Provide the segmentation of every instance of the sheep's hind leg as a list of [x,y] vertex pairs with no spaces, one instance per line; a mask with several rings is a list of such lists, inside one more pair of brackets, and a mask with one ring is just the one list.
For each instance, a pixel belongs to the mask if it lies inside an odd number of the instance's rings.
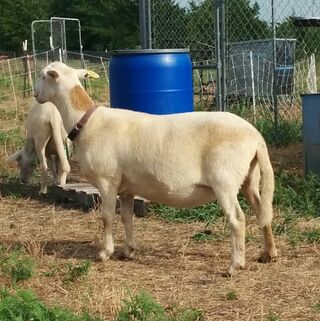
[[231,262],[227,272],[228,275],[233,275],[237,269],[241,269],[245,267],[245,216],[241,208],[237,199],[237,192],[231,193],[229,188],[229,192],[216,193],[218,201],[228,221],[231,231]]
[[[277,251],[274,240],[272,230],[271,224],[273,216],[272,204],[266,204],[262,205],[261,198],[259,190],[259,186],[260,176],[258,170],[260,169],[256,167],[250,176],[247,177],[243,185],[241,190],[251,207],[257,218],[259,222],[263,232],[264,242],[264,249],[260,256],[258,260],[261,263],[266,263],[270,262],[273,258],[277,256]],[[263,205],[266,208],[262,208]]]
[[39,159],[41,171],[41,186],[39,194],[46,194],[47,192],[48,178],[48,166],[45,151],[48,142],[50,137],[48,136],[41,139],[43,140],[38,139],[35,143],[35,148]]
[[48,160],[48,165],[51,172],[52,173],[53,181],[55,185],[59,185],[60,184],[60,180],[58,176],[58,169],[56,160],[57,156],[53,155],[50,155],[50,158]]
[[126,237],[124,252],[124,256],[127,258],[131,258],[134,256],[135,248],[136,248],[134,240],[133,216],[133,214],[134,196],[129,194],[124,194],[120,195],[120,209],[122,221],[124,225],[125,229]]

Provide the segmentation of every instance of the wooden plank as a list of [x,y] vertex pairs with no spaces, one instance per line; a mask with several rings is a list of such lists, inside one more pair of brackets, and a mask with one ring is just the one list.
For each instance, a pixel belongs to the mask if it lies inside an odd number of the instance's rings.
[[[100,194],[98,190],[93,186],[87,183],[71,183],[73,184],[56,185],[48,187],[48,195],[54,199],[59,202],[73,202],[77,203],[86,210],[99,206],[101,202]],[[139,217],[143,217],[147,214],[147,210],[145,205],[150,203],[144,199],[139,197],[135,197],[134,202],[134,211],[135,215]],[[117,207],[119,207],[119,198],[117,201]]]

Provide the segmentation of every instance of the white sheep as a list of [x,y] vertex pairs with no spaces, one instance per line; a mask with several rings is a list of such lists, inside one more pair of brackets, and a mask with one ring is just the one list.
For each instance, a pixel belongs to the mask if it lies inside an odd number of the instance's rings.
[[40,194],[46,194],[48,183],[48,166],[51,171],[53,178],[55,184],[65,184],[67,176],[70,171],[70,167],[67,157],[64,143],[67,137],[67,134],[64,128],[60,114],[55,106],[52,103],[48,102],[43,104],[35,103],[28,114],[26,122],[26,128],[27,134],[26,141],[23,147],[8,158],[9,161],[17,161],[20,169],[20,175],[22,183],[27,183],[35,169],[38,156],[41,170],[41,183]]
[[[55,104],[60,112],[66,129],[69,133],[84,115],[89,118],[78,133],[74,141],[77,152],[81,155],[79,160],[82,173],[99,190],[102,200],[102,213],[105,235],[102,249],[99,254],[100,259],[106,260],[114,253],[114,245],[112,233],[113,218],[118,193],[120,198],[120,211],[126,234],[125,254],[132,257],[135,247],[133,232],[133,196],[138,195],[153,202],[162,203],[177,207],[193,207],[215,200],[220,204],[231,228],[231,263],[228,269],[229,274],[245,266],[245,217],[237,198],[239,191],[243,192],[256,215],[262,228],[264,239],[264,248],[259,261],[268,262],[277,254],[271,227],[273,213],[272,204],[274,188],[274,174],[270,161],[266,144],[261,134],[249,123],[236,115],[225,112],[194,112],[159,116],[119,109],[100,107],[94,110],[92,101],[83,88],[78,78],[79,74],[88,75],[88,71],[71,68],[62,63],[54,62],[43,69],[34,94],[39,103],[50,101]],[[92,113],[90,118],[87,113]]]

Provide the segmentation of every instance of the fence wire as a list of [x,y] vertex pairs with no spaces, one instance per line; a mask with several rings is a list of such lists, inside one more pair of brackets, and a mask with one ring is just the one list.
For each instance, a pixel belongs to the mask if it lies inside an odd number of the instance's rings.
[[[0,60],[0,161],[0,169],[10,165],[4,161],[9,155],[18,149],[23,145],[26,136],[25,127],[25,123],[28,112],[35,102],[33,98],[33,91],[40,70],[51,62],[52,51],[48,51],[41,53],[12,59]],[[77,52],[68,52],[68,64],[76,68],[83,68],[83,66],[98,73],[101,78],[92,80],[85,80],[84,86],[89,94],[97,105],[109,105],[109,85],[108,70],[109,60],[102,57],[90,55],[82,55]]]
[[[320,85],[320,7],[316,0],[225,0],[226,59],[226,93],[227,109],[237,112],[241,109],[245,109],[252,119],[259,116],[273,118],[275,105],[280,119],[301,119],[301,100],[300,95],[305,93],[316,92]],[[152,48],[189,48],[194,64],[216,63],[215,50],[215,7],[217,0],[151,0],[151,20]],[[198,109],[215,109],[215,91],[216,71],[212,70],[194,71],[195,93],[195,102]]]

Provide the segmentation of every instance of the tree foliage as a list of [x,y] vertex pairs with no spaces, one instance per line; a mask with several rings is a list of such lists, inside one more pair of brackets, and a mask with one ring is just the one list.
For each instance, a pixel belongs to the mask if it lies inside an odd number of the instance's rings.
[[[20,53],[22,48],[22,41],[28,39],[31,43],[31,21],[42,19],[49,19],[54,16],[77,18],[81,21],[83,49],[88,50],[96,50],[134,48],[139,45],[139,0],[10,0],[0,0],[0,49]],[[177,0],[152,0],[152,29],[155,48],[181,48],[190,47],[193,51],[197,51],[202,55],[205,50],[211,53],[214,48],[214,23],[215,19],[214,10],[214,2],[210,0],[188,0],[188,6],[182,7]],[[228,42],[272,38],[272,30],[271,25],[261,18],[259,5],[249,0],[227,0],[226,5],[226,29]],[[319,32],[313,28],[298,28],[293,25],[291,20],[287,19],[277,25],[277,37],[297,38],[297,42],[299,55],[313,53],[316,49],[320,40]],[[77,37],[70,36],[67,28],[67,48],[73,50],[80,48]],[[66,27],[73,28],[73,35],[77,27],[67,23]]]
[[42,19],[47,16],[48,2],[43,0],[0,0],[0,47],[2,50],[13,51],[21,51],[23,41],[27,39],[31,40],[31,24],[33,20]]

